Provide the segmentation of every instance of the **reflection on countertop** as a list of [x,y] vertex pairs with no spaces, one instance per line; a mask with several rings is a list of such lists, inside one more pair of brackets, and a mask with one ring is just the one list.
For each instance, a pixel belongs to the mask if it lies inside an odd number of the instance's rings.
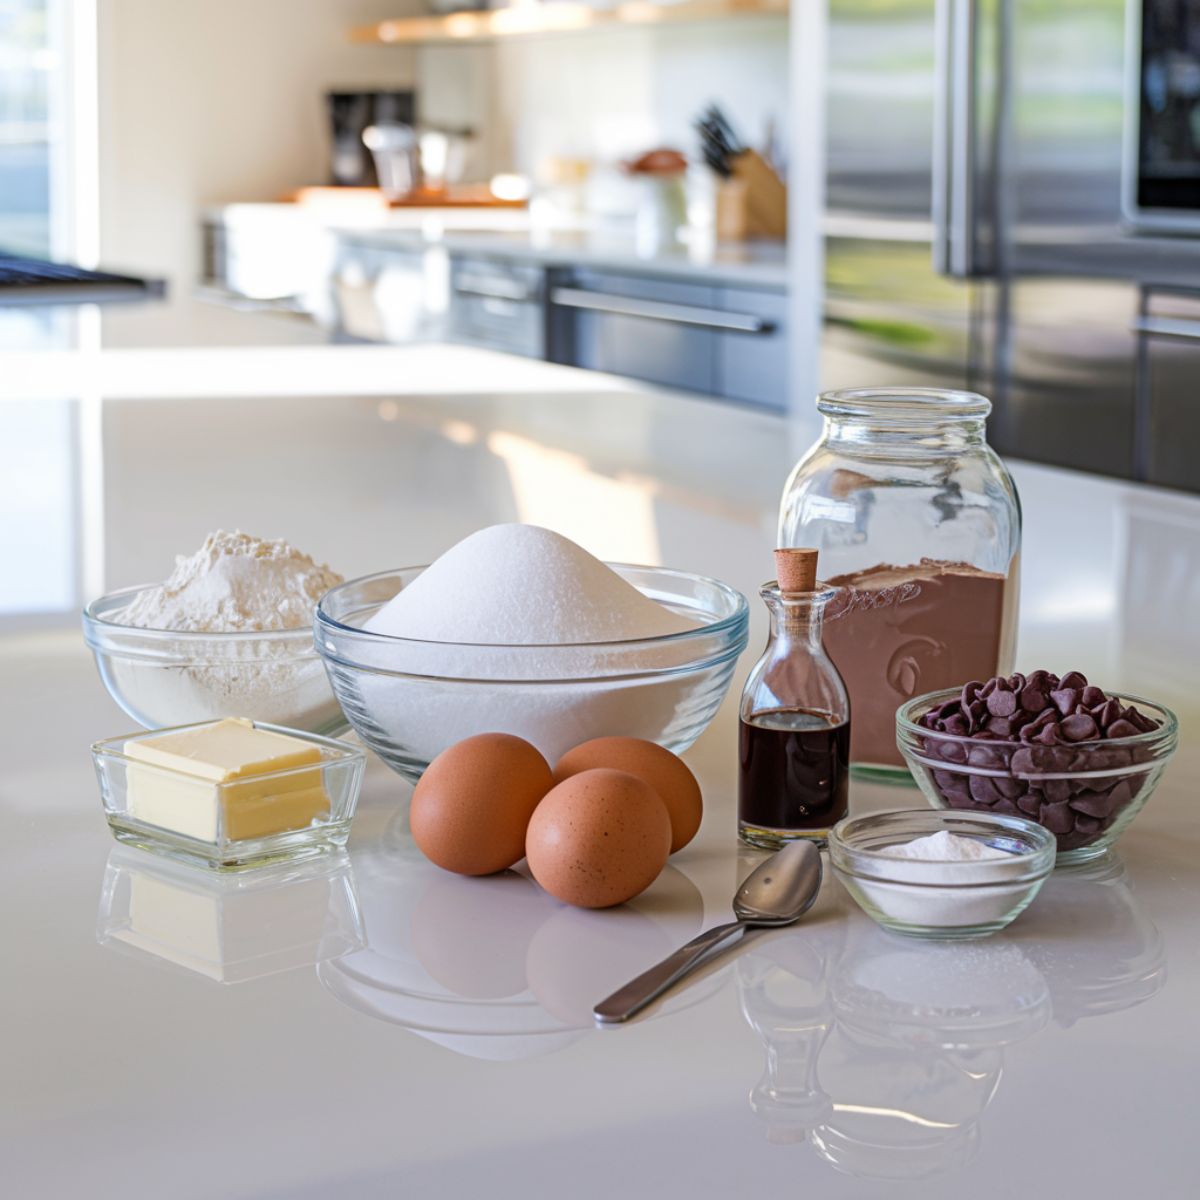
[[110,851],[104,875],[97,924],[97,940],[101,945],[158,961],[224,984],[236,984],[313,964],[351,952],[365,944],[349,857],[343,851],[304,863],[239,873],[214,873],[177,863],[143,851],[119,846]]
[[[367,945],[317,967],[321,982],[338,1001],[467,1057],[507,1061],[553,1053],[593,1031],[591,1009],[597,1000],[698,932],[703,910],[700,891],[684,872],[669,866],[647,895],[617,909],[600,912],[572,908],[549,897],[524,874],[513,870],[481,879],[453,875],[429,864],[406,836],[389,829],[381,842],[354,855]],[[719,973],[664,1003],[655,1016],[665,1016],[705,1000],[727,977]]]
[[1120,861],[1112,858],[1052,876],[1029,911],[1006,934],[984,941],[955,945],[906,939],[861,922],[834,922],[766,937],[738,959],[736,973],[743,1015],[765,1048],[765,1072],[750,1094],[750,1108],[766,1125],[769,1142],[806,1142],[837,1170],[857,1177],[895,1181],[934,1177],[970,1163],[981,1145],[986,1110],[1002,1082],[1006,1048],[1039,1034],[1051,1019],[1061,1026],[1133,1007],[1152,998],[1165,984],[1164,940],[1142,910]]

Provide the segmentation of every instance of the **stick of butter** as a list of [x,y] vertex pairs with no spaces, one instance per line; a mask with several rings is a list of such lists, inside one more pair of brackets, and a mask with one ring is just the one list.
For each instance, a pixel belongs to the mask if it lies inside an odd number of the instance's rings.
[[257,728],[246,718],[227,718],[212,723],[126,743],[125,755],[134,761],[127,769],[128,816],[143,822],[209,843],[255,838],[305,827],[329,813],[329,799],[323,785],[320,748],[300,739]]

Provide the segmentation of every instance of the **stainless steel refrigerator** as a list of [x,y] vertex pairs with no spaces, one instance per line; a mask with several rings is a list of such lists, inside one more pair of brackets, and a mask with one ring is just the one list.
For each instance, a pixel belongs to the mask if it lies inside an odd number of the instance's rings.
[[[1098,0],[829,0],[827,77],[826,318],[821,380],[825,387],[915,382],[984,391],[996,404],[989,437],[1002,454],[1200,491],[1200,238],[1134,231],[1122,209],[1122,147],[1136,144],[1137,120],[1126,120],[1141,91],[1141,1]],[[1170,8],[1183,29],[1179,41],[1200,74],[1200,0],[1145,0],[1146,8]]]

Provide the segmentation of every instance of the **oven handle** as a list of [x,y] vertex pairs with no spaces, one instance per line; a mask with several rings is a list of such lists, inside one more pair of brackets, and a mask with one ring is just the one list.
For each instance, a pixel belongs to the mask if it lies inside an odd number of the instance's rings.
[[485,299],[509,301],[518,303],[529,302],[537,299],[537,291],[519,283],[508,283],[502,280],[482,279],[478,277],[464,276],[453,282],[453,291],[459,295]]
[[1181,318],[1145,316],[1136,319],[1131,326],[1133,332],[1140,335],[1192,341],[1200,341],[1200,321]]
[[630,316],[728,332],[760,335],[772,333],[776,327],[775,322],[757,315],[725,311],[703,307],[631,298],[613,294],[568,287],[554,287],[550,294],[551,302],[561,306],[611,315]]

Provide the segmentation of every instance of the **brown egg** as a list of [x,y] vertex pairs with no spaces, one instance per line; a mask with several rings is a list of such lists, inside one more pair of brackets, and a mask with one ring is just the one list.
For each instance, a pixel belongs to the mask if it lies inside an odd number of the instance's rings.
[[665,805],[651,786],[631,773],[607,769],[583,771],[554,786],[539,804],[529,824],[526,840],[526,855],[532,875],[544,889],[560,900],[585,908],[601,908],[619,904],[639,894],[653,883],[666,863],[671,843],[671,824]]
[[573,748],[560,759],[553,774],[556,784],[582,771],[597,768],[608,768],[627,772],[641,778],[655,790],[666,805],[672,828],[671,854],[680,850],[692,840],[699,829],[702,817],[702,798],[699,784],[688,767],[677,755],[653,742],[629,737],[610,736],[593,739]]
[[524,740],[508,734],[491,733],[472,736],[448,748],[433,760],[416,786],[411,802],[410,828],[415,843],[428,858],[443,869],[466,875],[487,875],[510,867],[524,856],[526,831],[535,808],[552,786],[550,767],[535,747]]

